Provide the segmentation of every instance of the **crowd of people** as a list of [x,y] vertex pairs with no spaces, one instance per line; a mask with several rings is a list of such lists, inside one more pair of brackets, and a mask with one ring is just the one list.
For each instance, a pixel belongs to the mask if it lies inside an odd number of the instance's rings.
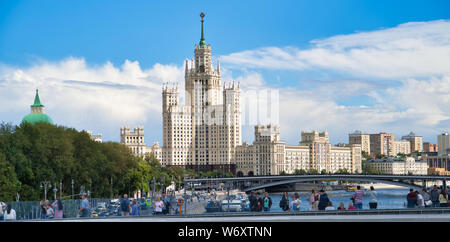
[[[359,210],[363,209],[363,200],[368,199],[368,204],[370,209],[377,209],[378,206],[377,193],[372,185],[369,190],[363,191],[358,184],[356,190],[350,198],[350,201],[346,208],[344,202],[340,202],[339,206],[335,207],[329,198],[327,193],[323,190],[318,191],[314,188],[310,193],[309,198],[310,210],[322,210],[326,211],[331,210]],[[420,193],[418,190],[410,189],[410,192],[406,195],[405,207],[410,208],[443,207],[450,207],[450,202],[448,196],[448,189],[444,188],[439,188],[435,184],[433,188],[429,193],[424,187]],[[266,191],[264,194],[264,198],[261,197],[259,192],[256,193],[252,191],[249,197],[250,211],[253,212],[270,211],[272,204],[272,199]],[[294,193],[289,201],[288,192],[284,192],[280,201],[279,206],[283,211],[300,211],[300,206],[301,202],[299,193]]]
[[[164,192],[160,196],[156,196],[156,198],[152,205],[153,209],[153,214],[156,215],[162,215],[169,214],[171,206],[170,202],[170,198],[166,196],[168,195]],[[121,216],[140,216],[139,209],[139,208],[135,199],[130,202],[128,198],[127,194],[124,194],[122,199],[120,201]]]
[[[325,211],[334,210],[359,210],[363,209],[363,201],[368,200],[369,209],[378,209],[377,193],[372,185],[369,190],[363,191],[359,185],[356,190],[352,195],[346,207],[344,202],[340,202],[339,206],[335,207],[325,191],[313,189],[309,195],[308,200],[310,208],[305,210],[321,210]],[[450,207],[450,203],[447,188],[435,185],[429,192],[425,187],[420,191],[411,189],[406,196],[405,207],[410,208],[423,208],[430,207],[434,208],[441,207]],[[62,219],[64,216],[64,207],[62,201],[58,199],[51,204],[48,200],[40,200],[40,219]],[[249,210],[252,212],[268,212],[271,210],[273,203],[272,199],[267,192],[262,193],[252,191],[249,197]],[[289,197],[288,193],[284,192],[280,200],[279,205],[282,211],[300,211],[301,203],[300,194],[296,192]],[[120,200],[119,211],[122,216],[140,216],[140,211],[136,200],[130,200],[125,193]],[[152,204],[154,215],[163,215],[170,214],[171,206],[170,198],[163,192],[160,196],[156,196],[155,200]],[[16,211],[7,203],[0,202],[0,220],[16,220]],[[85,193],[83,193],[80,208],[78,212],[79,217],[89,217],[91,213],[91,207]],[[175,207],[174,211],[178,211]]]

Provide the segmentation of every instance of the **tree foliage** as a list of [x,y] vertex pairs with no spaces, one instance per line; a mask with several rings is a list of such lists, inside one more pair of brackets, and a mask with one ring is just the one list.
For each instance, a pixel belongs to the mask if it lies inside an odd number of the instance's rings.
[[[19,192],[21,200],[42,200],[44,192],[40,186],[43,181],[51,181],[52,187],[56,183],[58,191],[60,182],[62,182],[64,196],[71,195],[72,191],[72,178],[74,182],[74,194],[80,193],[80,187],[84,186],[86,191],[90,190],[93,197],[109,197],[111,193],[111,186],[110,181],[112,177],[115,194],[127,191],[128,185],[135,177],[128,175],[131,170],[137,168],[138,158],[132,155],[128,148],[121,144],[113,142],[100,143],[92,141],[86,132],[80,132],[70,128],[43,123],[31,124],[27,123],[16,126],[2,123],[0,127],[0,190],[0,200],[7,201],[13,201]],[[53,191],[49,188],[47,195],[53,197]]]

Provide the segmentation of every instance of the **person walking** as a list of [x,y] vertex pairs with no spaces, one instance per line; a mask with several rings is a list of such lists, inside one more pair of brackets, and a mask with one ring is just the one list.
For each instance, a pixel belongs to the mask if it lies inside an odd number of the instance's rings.
[[154,210],[154,214],[157,215],[162,215],[162,210],[164,207],[164,205],[160,198],[160,196],[158,196],[157,195],[156,200],[153,205]]
[[4,213],[4,219],[5,221],[9,221],[16,220],[16,213],[14,209],[12,209],[11,205],[7,203],[6,202],[5,208],[6,206]]
[[421,194],[423,198],[425,207],[431,207],[432,203],[430,199],[430,194],[428,193],[426,188],[423,188]]
[[324,190],[320,190],[320,195],[319,199],[318,208],[320,210],[325,210],[325,209],[328,205],[329,200],[330,201],[327,194]]
[[256,206],[255,210],[258,212],[261,212],[263,208],[263,201],[261,197],[260,198],[260,194],[258,191],[256,194]]
[[161,200],[163,201],[164,207],[162,213],[165,214],[169,214],[170,212],[170,199],[167,197],[165,192],[163,192],[162,195]]
[[133,199],[131,207],[131,214],[129,215],[134,216],[139,216],[139,211],[138,206],[135,199],[134,201]]
[[316,189],[312,189],[312,191],[309,198],[309,201],[311,205],[311,210],[318,210],[319,196],[319,194]]
[[282,199],[281,199],[279,204],[280,208],[282,208],[283,211],[288,211],[289,209],[289,201],[287,192],[284,192]]
[[46,217],[48,219],[53,219],[54,217],[55,212],[54,211],[50,203],[47,204]]
[[46,206],[44,201],[42,199],[40,202],[41,218],[42,219],[46,219],[47,212],[46,209],[47,211],[47,206]]
[[54,208],[54,218],[57,219],[62,219],[63,217],[63,205],[61,200],[58,199],[52,204]]
[[265,197],[263,199],[263,211],[268,212],[269,212],[272,205],[272,199],[269,197],[268,192],[266,192],[264,193]]
[[122,199],[120,200],[121,214],[123,216],[129,216],[130,208],[130,200],[128,199],[128,195],[126,194],[124,194]]
[[442,207],[448,207],[448,198],[447,189],[441,189],[441,194],[439,196],[439,204],[440,202],[439,206]]
[[424,208],[425,206],[424,198],[423,198],[422,194],[420,194],[416,189],[415,193],[417,194],[417,204],[418,208]]
[[352,197],[354,201],[354,206],[358,209],[362,209],[363,197],[364,193],[361,189],[360,184],[359,186],[358,184],[357,189]]
[[370,189],[371,190],[367,192],[367,193],[370,199],[369,205],[370,209],[377,209],[377,193],[374,188],[375,187],[371,186]]
[[417,195],[413,190],[411,187],[409,194],[408,192],[407,197],[407,208],[414,208],[416,206],[417,200]]
[[249,202],[250,210],[251,212],[255,212],[256,211],[255,207],[256,208],[257,201],[254,191],[251,191],[251,193],[249,197]]
[[80,217],[88,217],[91,210],[91,208],[88,200],[86,194],[83,194],[82,197],[81,205],[79,211]]
[[434,184],[433,188],[430,193],[430,198],[432,203],[432,207],[439,207],[440,203],[439,201],[440,193],[436,184],[435,186]]

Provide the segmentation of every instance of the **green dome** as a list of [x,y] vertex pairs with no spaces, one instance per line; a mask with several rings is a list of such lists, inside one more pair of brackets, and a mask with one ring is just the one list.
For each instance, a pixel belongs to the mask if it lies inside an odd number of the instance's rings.
[[53,124],[53,122],[51,118],[47,115],[43,113],[30,113],[23,118],[22,123],[28,122],[29,123],[34,124],[39,122],[50,123],[48,124]]
[[38,90],[36,90],[36,94],[35,98],[34,103],[31,107],[31,113],[27,115],[23,118],[22,123],[26,123],[25,122],[33,124],[41,122],[46,123],[53,124],[52,120],[49,116],[44,113],[44,105],[41,104],[38,92]]

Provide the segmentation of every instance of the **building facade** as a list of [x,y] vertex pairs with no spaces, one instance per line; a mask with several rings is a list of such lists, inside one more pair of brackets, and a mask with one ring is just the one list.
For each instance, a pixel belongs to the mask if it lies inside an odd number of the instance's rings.
[[356,131],[354,132],[349,134],[349,143],[350,145],[357,144],[361,145],[362,151],[366,152],[367,154],[371,154],[370,149],[370,135],[366,133],[362,133],[361,131]]
[[427,154],[422,154],[422,159],[427,163],[430,168],[442,168],[446,170],[444,171],[450,171],[450,154],[447,154],[439,155],[436,153],[425,153]]
[[411,152],[411,145],[410,141],[406,140],[398,140],[400,141],[395,140],[394,143],[395,150],[394,154],[396,155],[401,154],[410,154]]
[[395,153],[394,138],[394,134],[385,133],[383,132],[384,133],[374,134],[370,134],[370,151],[371,156],[375,156],[379,154],[382,154],[389,157],[397,155]]
[[410,132],[408,135],[402,136],[402,140],[406,140],[410,142],[410,148],[411,152],[422,152],[423,150],[423,137],[415,134],[414,132]]
[[240,83],[233,83],[222,85],[220,69],[220,62],[213,68],[211,45],[206,45],[203,28],[203,15],[201,15],[202,29],[200,43],[194,47],[194,59],[185,62],[185,106],[179,102],[179,91],[177,86],[164,85],[162,93],[163,141],[161,164],[168,166],[179,166],[200,171],[206,171],[220,169],[232,172],[233,168],[232,162],[235,158],[236,147],[241,144],[241,122],[240,99]]
[[433,144],[429,142],[424,142],[423,145],[423,152],[438,152],[438,146],[437,144]]
[[373,159],[366,162],[367,168],[380,172],[381,174],[400,175],[409,175],[407,174],[416,175],[428,175],[428,166],[426,162],[422,160],[417,160],[412,157],[408,157],[403,159],[397,158]]
[[445,155],[450,153],[450,134],[446,132],[443,133],[439,135],[438,136],[438,154],[441,155]]
[[156,141],[152,146],[147,146],[145,142],[144,135],[144,126],[137,126],[131,131],[129,126],[122,126],[120,129],[120,143],[126,145],[131,151],[134,155],[141,156],[145,158],[153,154],[160,162],[162,158],[162,149]]
[[128,147],[129,147],[133,154],[138,155],[144,156],[147,150],[147,148],[144,139],[144,128],[143,126],[139,126],[135,127],[133,131],[131,131],[129,126],[124,126],[120,128],[120,143],[124,144]]
[[102,134],[93,135],[92,131],[91,130],[87,130],[89,131],[86,131],[90,137],[90,139],[96,142],[102,143]]
[[361,172],[361,145],[355,144],[345,147],[337,147],[330,144],[327,131],[320,133],[317,131],[301,133],[301,142],[297,145],[288,145],[279,139],[279,129],[278,125],[257,125],[255,128],[255,142],[251,145],[245,142],[243,145],[237,147],[236,158],[236,169],[239,175],[278,175],[283,173],[292,174],[297,170],[302,170],[309,171],[314,170],[318,172],[325,171],[328,173],[334,173],[340,170],[346,170],[351,173],[356,173]]

